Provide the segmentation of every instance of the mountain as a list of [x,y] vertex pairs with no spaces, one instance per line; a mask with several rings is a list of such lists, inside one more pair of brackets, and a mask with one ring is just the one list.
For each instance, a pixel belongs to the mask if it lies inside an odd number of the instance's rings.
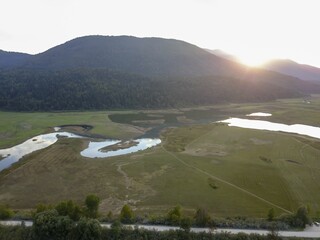
[[274,100],[280,98],[300,97],[312,93],[320,93],[320,85],[303,81],[297,78],[267,70],[247,67],[236,62],[230,61],[210,53],[194,45],[179,40],[155,38],[139,38],[127,36],[112,37],[104,36],[88,36],[72,40],[36,55],[5,53],[3,59],[0,63],[0,109],[26,111],[71,110],[128,108],[159,108],[193,106],[233,102],[254,102]]
[[291,60],[273,60],[264,64],[263,68],[292,76],[297,77],[304,80],[311,81],[315,81],[320,82],[320,68],[314,67],[309,65],[301,64],[298,63]]
[[179,76],[183,75],[188,76],[219,75],[231,75],[241,70],[241,67],[224,59],[215,56],[194,45],[179,40],[155,38],[139,38],[128,36],[87,36],[75,39],[58,46],[52,48],[42,53],[35,55],[26,63],[21,65],[21,67],[31,69],[60,70],[82,68],[102,68],[133,73],[148,76],[159,76],[163,77],[172,76]]
[[5,52],[7,51],[0,50],[0,69],[4,69],[17,67],[23,65],[31,56],[31,55],[23,53],[9,52]]
[[[276,59],[268,62],[262,65],[260,68],[273,71],[280,73],[298,78],[303,80],[320,82],[320,68],[319,68],[312,66],[298,63],[288,59]],[[206,49],[206,52],[207,51],[217,56],[224,58],[224,59],[236,62],[240,62],[236,57],[219,49],[213,50]]]
[[208,52],[213,54],[217,56],[225,59],[231,61],[235,62],[240,63],[240,60],[235,56],[223,51],[219,49],[212,50],[208,49],[204,49]]

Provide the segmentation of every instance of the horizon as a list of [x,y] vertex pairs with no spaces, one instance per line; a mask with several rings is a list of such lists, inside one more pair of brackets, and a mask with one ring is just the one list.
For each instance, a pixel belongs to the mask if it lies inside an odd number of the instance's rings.
[[300,0],[263,0],[259,1],[251,0],[236,1],[232,0],[180,0],[172,1],[166,0],[150,2],[146,0],[138,0],[134,1],[124,0],[119,1],[111,0],[107,1],[95,0],[88,2],[84,0],[53,1],[47,0],[31,0],[27,2],[19,0],[5,0],[2,8],[6,10],[1,14],[0,21],[5,22],[0,28],[0,50],[33,54],[40,53],[60,44],[78,37],[92,35],[115,36],[124,35],[140,37],[155,37],[182,40],[204,49],[219,49],[236,56],[244,63],[251,65],[258,65],[266,61],[274,59],[289,59],[299,63],[320,67],[320,48],[318,44],[320,36],[315,30],[320,19],[317,11],[320,5],[319,1],[315,0],[304,1]]
[[[268,62],[280,60],[281,61],[292,61],[299,64],[304,65],[308,65],[314,67],[318,67],[307,63],[301,63],[294,59],[284,58],[279,58],[267,59],[264,61],[262,61],[258,64],[252,64],[243,62],[239,56],[232,54],[234,53],[227,52],[222,49],[211,49],[203,48],[192,43],[181,39],[168,38],[158,37],[140,37],[129,35],[101,35],[97,34],[93,35],[86,35],[67,40],[66,41],[50,47],[42,52],[36,53],[32,53],[13,51],[9,51],[0,48],[0,52],[1,51],[12,53],[20,53],[24,54],[35,55],[40,54],[60,45],[62,45],[66,43],[79,38],[90,37],[98,36],[105,37],[127,37],[142,38],[140,39],[147,38],[156,38],[160,39],[171,40],[182,41],[190,44],[200,48],[208,52],[208,50],[211,51],[220,51],[233,57],[235,57],[237,63],[238,62],[248,66],[249,67],[263,67],[263,65],[268,63]],[[218,57],[223,58],[225,58],[214,53],[210,53]],[[230,60],[226,58],[227,60],[231,61],[233,60]]]

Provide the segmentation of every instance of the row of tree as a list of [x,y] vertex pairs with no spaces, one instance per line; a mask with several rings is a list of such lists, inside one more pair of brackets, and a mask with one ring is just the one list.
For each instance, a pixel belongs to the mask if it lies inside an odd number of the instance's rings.
[[[267,220],[248,219],[243,217],[233,219],[229,218],[225,219],[211,218],[207,211],[202,208],[197,209],[193,217],[183,215],[182,208],[178,205],[173,208],[164,216],[157,216],[146,219],[139,216],[136,216],[130,206],[126,204],[122,207],[119,217],[114,217],[111,211],[108,213],[107,218],[102,218],[99,212],[99,208],[100,200],[98,196],[92,194],[87,196],[82,206],[79,205],[71,200],[59,202],[58,204],[52,205],[38,204],[33,215],[34,219],[42,219],[42,214],[47,212],[68,221],[77,222],[83,218],[94,219],[100,218],[104,221],[111,222],[118,221],[125,224],[143,223],[148,224],[158,224],[178,226],[184,229],[188,229],[192,226],[199,227],[215,227],[256,228],[263,228],[268,229],[273,227],[278,229],[299,228],[304,228],[306,225],[311,223],[311,219],[309,216],[309,211],[307,207],[302,206],[298,208],[295,214],[287,214],[276,217],[274,209],[270,209],[267,215]],[[13,215],[13,211],[7,206],[0,205],[0,219],[10,219]]]

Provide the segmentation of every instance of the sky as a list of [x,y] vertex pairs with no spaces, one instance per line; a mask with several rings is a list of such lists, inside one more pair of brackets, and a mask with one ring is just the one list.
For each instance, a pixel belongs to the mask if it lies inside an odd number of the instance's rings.
[[219,49],[237,56],[242,61],[250,65],[257,65],[274,58],[291,59],[300,63],[308,64],[320,67],[320,0],[27,0],[0,0],[1,11],[0,18],[0,50],[22,52],[33,54],[39,53],[77,37],[89,35],[128,35],[140,37],[159,37],[183,40],[203,48],[214,49]]

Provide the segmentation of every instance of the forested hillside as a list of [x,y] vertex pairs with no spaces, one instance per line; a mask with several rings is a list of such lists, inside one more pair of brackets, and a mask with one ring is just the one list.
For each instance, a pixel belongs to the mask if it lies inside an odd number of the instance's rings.
[[311,93],[320,92],[320,85],[309,83],[293,77],[270,71],[259,69],[251,69],[239,64],[216,56],[200,48],[188,43],[176,40],[155,38],[139,38],[124,36],[117,37],[89,36],[75,39],[36,55],[5,52],[0,52],[0,109],[28,111],[59,110],[109,109],[122,108],[158,108],[192,106],[228,102],[235,102],[262,101],[301,96]]
[[266,81],[259,81],[255,79],[237,79],[218,76],[189,78],[176,78],[161,80],[116,71],[104,70],[80,69],[82,70],[48,71],[25,70],[0,72],[0,108],[8,110],[38,111],[43,110],[69,110],[131,108],[160,108],[190,106],[229,102],[263,101],[272,100],[283,97],[295,97],[300,96],[307,90],[297,79],[288,89],[286,80],[271,84]]
[[0,69],[5,69],[12,68],[20,66],[25,63],[28,59],[32,57],[32,55],[21,53],[12,52],[8,52],[0,50]]

